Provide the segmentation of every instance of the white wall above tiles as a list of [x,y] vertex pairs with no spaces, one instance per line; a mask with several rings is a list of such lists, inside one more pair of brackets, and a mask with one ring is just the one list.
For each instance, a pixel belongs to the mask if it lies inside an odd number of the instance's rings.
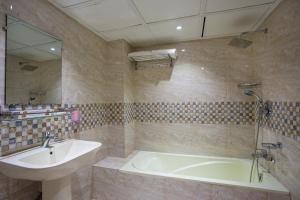
[[[49,0],[54,5],[103,38],[108,41],[119,39],[124,39],[132,45],[137,47],[158,44],[206,38],[227,36],[232,35],[237,35],[243,32],[256,30],[263,21],[280,2],[282,0],[228,0],[224,1],[216,0]],[[175,30],[178,25],[184,28],[180,31]],[[206,18],[205,23],[205,30],[203,31],[204,18]]]

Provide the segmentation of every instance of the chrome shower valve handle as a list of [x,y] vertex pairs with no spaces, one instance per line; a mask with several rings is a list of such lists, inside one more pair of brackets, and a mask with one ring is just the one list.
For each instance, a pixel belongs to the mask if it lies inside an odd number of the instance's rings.
[[265,148],[270,149],[268,150],[273,149],[282,149],[282,143],[280,142],[276,142],[278,143],[262,143],[262,147]]

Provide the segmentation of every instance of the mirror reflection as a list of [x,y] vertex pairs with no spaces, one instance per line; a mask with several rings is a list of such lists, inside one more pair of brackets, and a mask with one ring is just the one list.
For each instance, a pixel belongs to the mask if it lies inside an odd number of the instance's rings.
[[25,22],[11,16],[7,16],[6,59],[6,104],[29,104],[33,105],[42,104],[61,104],[62,93],[61,82],[61,57],[62,41],[35,27]]

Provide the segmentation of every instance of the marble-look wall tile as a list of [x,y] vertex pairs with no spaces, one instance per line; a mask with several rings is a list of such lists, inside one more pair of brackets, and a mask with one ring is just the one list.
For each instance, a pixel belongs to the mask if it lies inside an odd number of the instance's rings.
[[[116,40],[118,41],[108,42],[108,55],[107,62],[109,66],[113,66],[116,70],[113,76],[118,75],[118,79],[114,81],[113,77],[110,78],[115,82],[119,82],[118,89],[111,89],[110,93],[116,94],[115,101],[119,99],[119,102],[124,102],[123,106],[123,110],[122,117],[124,122],[123,125],[118,128],[111,126],[108,127],[111,133],[110,137],[115,134],[120,134],[111,140],[115,141],[118,139],[118,145],[115,143],[112,144],[112,147],[109,153],[114,152],[113,154],[116,154],[122,157],[125,157],[131,153],[134,149],[134,133],[135,135],[133,120],[133,104],[134,100],[133,93],[133,70],[132,63],[128,60],[127,55],[133,49],[126,41],[122,40]],[[118,150],[112,150],[116,148]]]
[[[286,104],[292,104],[300,101],[300,31],[300,15],[299,11],[300,7],[300,2],[297,0],[286,0],[281,2],[274,12],[271,14],[261,26],[269,29],[267,34],[256,33],[251,36],[253,41],[252,49],[253,51],[253,64],[256,78],[262,83],[262,94],[264,99],[275,102],[289,102]],[[264,142],[282,142],[283,149],[279,151],[274,151],[275,157],[275,164],[270,164],[271,173],[281,181],[290,191],[294,200],[300,199],[300,195],[299,191],[300,185],[300,148],[300,142],[285,136],[291,136],[295,139],[300,130],[295,127],[299,126],[299,110],[294,110],[288,109],[288,114],[280,113],[282,112],[274,109],[275,114],[272,120],[279,130],[273,127],[264,128],[261,133]],[[292,113],[298,113],[298,116],[292,117]],[[291,116],[294,120],[294,123],[290,123]]]
[[[107,43],[95,34],[82,26],[77,22],[64,14],[52,5],[46,0],[16,0],[11,1],[0,1],[0,21],[1,27],[5,25],[5,14],[7,13],[23,20],[63,40],[62,65],[62,103],[74,104],[111,102],[115,100],[115,93],[110,94],[110,89],[118,90],[119,85],[116,85],[117,76],[111,67],[106,64],[107,50]],[[4,48],[5,44],[5,33],[1,28],[0,33],[0,106],[4,104],[4,72],[5,68],[4,64],[5,52]],[[18,190],[18,188],[21,188],[19,184],[10,185],[7,189],[7,192],[13,188],[17,189],[9,199],[35,199],[38,188],[33,182],[25,191]],[[13,4],[13,10],[9,11],[9,4]],[[0,190],[0,196],[5,195],[5,191]],[[5,180],[1,179],[0,184]],[[109,130],[104,131],[109,133]]]
[[258,78],[262,83],[262,90],[264,98],[273,101],[300,101],[300,78],[299,80],[300,68],[300,20],[295,20],[300,18],[300,13],[298,12],[300,8],[300,2],[296,0],[284,0],[260,27],[268,27],[268,34],[253,34],[252,38],[253,42],[253,46],[255,73]]
[[[247,49],[237,49],[227,45],[231,38],[224,39],[202,40],[166,45],[156,46],[137,50],[143,50],[167,48],[176,48],[178,52],[178,57],[173,68],[167,67],[141,67],[134,71],[134,89],[135,101],[138,102],[189,101],[251,101],[252,99],[243,95],[241,91],[237,89],[237,84],[242,81],[253,80],[254,78],[253,68],[251,68],[251,60],[249,57],[251,51]],[[180,51],[185,48],[184,52]]]
[[[63,40],[64,43],[62,55],[62,79],[63,103],[80,103],[103,102],[105,101],[105,93],[109,91],[114,79],[109,80],[105,80],[105,72],[108,72],[110,68],[107,68],[105,57],[107,57],[107,43],[95,34],[83,27],[77,22],[64,14],[52,5],[46,0],[31,0],[29,1],[23,0],[17,1],[6,1],[1,4],[3,12],[0,13],[1,17],[1,24],[4,24],[5,18],[4,16],[5,12],[30,23],[49,33],[54,35]],[[99,86],[101,84],[101,91],[106,91],[104,92],[99,92],[95,91]],[[8,8],[11,2],[13,6],[12,12]],[[4,34],[2,33],[1,41],[4,40]]]
[[132,121],[131,122],[124,125],[124,133],[125,135],[124,139],[125,139],[124,143],[125,150],[124,155],[126,156],[132,153],[135,149],[135,123],[136,122]]
[[276,150],[271,150],[271,153],[274,157],[275,161],[274,163],[270,162],[261,162],[265,167],[270,170],[273,175],[277,178],[288,188],[291,193],[294,200],[300,199],[300,190],[299,192],[300,184],[300,142],[274,132],[268,128],[263,128],[260,132],[261,137],[259,139],[259,145],[262,142],[268,142],[273,143],[282,142],[282,149]]
[[[56,60],[40,62],[36,62],[31,60],[25,60],[16,56],[8,55],[6,59],[7,65],[8,67],[6,71],[6,104],[28,104],[29,100],[29,97],[35,97],[35,100],[30,102],[33,104],[61,104],[61,98],[61,59]],[[21,62],[26,62],[38,67],[33,71],[29,72],[25,72],[22,69],[22,65],[18,64]],[[38,92],[45,93],[41,95],[36,94]]]
[[241,126],[227,125],[184,124],[174,123],[147,123],[135,122],[135,129],[136,139],[135,141],[136,149],[141,150],[165,152],[192,154],[197,154],[217,156],[224,156],[246,158],[250,158],[252,152],[254,147],[254,127],[250,125]]
[[0,173],[0,199],[7,200],[29,200],[36,199],[40,194],[40,190],[39,190],[41,187],[39,182],[35,182],[23,180],[18,180],[10,178]]
[[93,129],[86,130],[81,132],[80,134],[80,138],[85,140],[89,140],[101,142],[102,143],[100,155],[98,155],[99,160],[100,159],[107,155],[112,156],[121,157],[125,157],[124,136],[125,138],[124,130],[124,126],[122,125],[104,125],[102,126],[93,128]]
[[[176,102],[203,102],[207,103],[218,102],[250,102],[254,99],[245,95],[237,86],[239,82],[252,81],[255,79],[250,55],[252,54],[251,49],[238,49],[227,45],[232,38],[221,38],[223,39],[202,40],[166,45],[162,45],[136,49],[141,50],[172,48],[176,48],[178,53],[178,58],[173,67],[141,66],[133,72],[134,86],[134,97],[137,104],[148,103],[153,106],[159,102]],[[136,148],[146,150],[196,154],[204,154],[224,156],[245,157],[250,157],[254,143],[254,127],[249,123],[250,126],[241,126],[236,124],[236,126],[220,125],[225,123],[212,122],[204,120],[219,114],[223,111],[214,112],[212,108],[208,109],[208,115],[199,116],[199,119],[193,122],[196,113],[187,114],[187,112],[178,113],[180,120],[176,120],[175,111],[169,112],[170,118],[163,120],[156,120],[154,116],[163,117],[167,114],[161,114],[163,107],[156,109],[158,110],[150,113],[146,107],[143,111],[137,109],[136,113],[144,113],[145,117],[140,119],[137,115],[137,120],[135,127]],[[184,123],[186,117],[191,117],[193,125]],[[225,117],[217,116],[216,121]],[[153,115],[152,120],[148,120],[149,115]],[[192,107],[191,112],[197,112]],[[205,123],[199,123],[202,119]],[[241,112],[245,114],[249,112]]]
[[72,183],[71,187],[72,193],[72,200],[91,200],[92,190],[92,166],[91,166],[80,169],[76,173],[72,174]]

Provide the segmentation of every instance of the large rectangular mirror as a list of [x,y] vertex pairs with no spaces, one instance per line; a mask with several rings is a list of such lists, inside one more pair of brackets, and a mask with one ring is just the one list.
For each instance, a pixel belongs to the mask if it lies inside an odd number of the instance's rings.
[[62,58],[61,54],[62,48],[62,41],[51,35],[25,22],[11,16],[7,16],[6,54],[6,86],[5,98],[6,104],[20,104],[25,105],[29,104],[33,105],[48,104],[61,104],[62,94],[61,73]]

